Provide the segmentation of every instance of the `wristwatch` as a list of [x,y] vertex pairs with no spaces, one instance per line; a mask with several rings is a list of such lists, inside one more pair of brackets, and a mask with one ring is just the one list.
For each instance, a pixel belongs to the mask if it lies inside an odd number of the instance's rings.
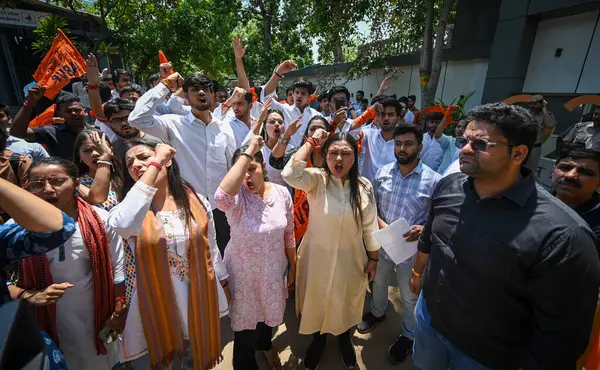
[[287,145],[288,144],[290,140],[289,138],[287,139],[283,136],[278,139],[278,142],[284,145]]

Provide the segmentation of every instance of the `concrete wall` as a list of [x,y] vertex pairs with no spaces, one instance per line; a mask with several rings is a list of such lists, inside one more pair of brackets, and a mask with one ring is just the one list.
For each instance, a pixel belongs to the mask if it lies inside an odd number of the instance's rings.
[[[539,22],[537,31],[522,91],[529,92],[556,93],[598,92],[598,82],[600,78],[600,32],[596,27],[599,12],[596,11]],[[560,57],[555,56],[557,49],[563,49]],[[591,49],[590,44],[595,38],[595,43]],[[589,48],[591,57],[587,57]],[[580,80],[584,82],[580,89]],[[597,37],[593,37],[595,30]]]
[[[487,72],[488,59],[471,59],[473,60],[451,61],[443,62],[441,75],[437,90],[436,97],[440,98],[447,104],[454,99],[473,91],[477,92],[468,102],[465,108],[469,109],[481,103],[481,100]],[[319,87],[320,92],[335,85],[345,85],[353,95],[359,90],[363,90],[369,100],[373,98],[385,76],[383,69],[374,69],[367,75],[355,80],[347,80],[343,74],[335,74],[303,76],[296,74],[291,78],[284,78],[279,86],[286,87],[301,77],[312,82]],[[397,67],[396,79],[392,82],[392,88],[385,93],[389,95],[395,94],[399,97],[413,94],[417,96],[417,104],[420,108],[419,65]]]

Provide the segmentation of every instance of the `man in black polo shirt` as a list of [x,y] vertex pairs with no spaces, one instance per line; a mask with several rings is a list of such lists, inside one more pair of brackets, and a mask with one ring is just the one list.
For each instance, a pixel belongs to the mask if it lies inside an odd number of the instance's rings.
[[64,92],[56,99],[57,110],[64,120],[64,124],[40,127],[32,129],[28,127],[31,118],[31,114],[38,101],[44,96],[45,88],[37,84],[30,87],[26,101],[23,106],[14,118],[11,128],[11,135],[24,139],[30,142],[36,142],[46,146],[48,153],[52,156],[56,156],[72,160],[74,144],[76,136],[87,127],[85,120],[86,116],[86,112],[79,99],[76,95],[70,93]]
[[440,181],[432,197],[430,213],[421,237],[411,280],[411,291],[417,292],[423,287],[415,312],[416,327],[413,358],[415,369],[433,370],[438,369],[572,369],[588,343],[600,285],[600,265],[596,251],[595,237],[587,225],[574,211],[536,184],[532,172],[523,167],[540,129],[528,112],[520,107],[495,102],[472,109],[464,136],[467,140],[460,153],[460,173],[449,175]]
[[600,239],[600,195],[597,191],[600,186],[600,151],[591,149],[578,148],[570,151],[562,155],[558,160],[552,174],[552,186],[555,193],[556,197],[565,203],[574,210],[585,220],[596,236]]

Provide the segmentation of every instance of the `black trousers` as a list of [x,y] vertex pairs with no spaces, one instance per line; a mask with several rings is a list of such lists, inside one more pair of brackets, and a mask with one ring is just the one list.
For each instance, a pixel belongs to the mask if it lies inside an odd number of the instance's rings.
[[239,331],[234,332],[233,365],[233,370],[258,370],[259,368],[255,357],[255,353],[257,350],[266,351],[271,349],[272,331],[274,329],[261,322],[257,324],[256,329]]
[[212,212],[215,225],[216,233],[217,244],[222,257],[224,257],[225,248],[230,239],[230,227],[227,221],[226,214],[220,210],[215,208]]

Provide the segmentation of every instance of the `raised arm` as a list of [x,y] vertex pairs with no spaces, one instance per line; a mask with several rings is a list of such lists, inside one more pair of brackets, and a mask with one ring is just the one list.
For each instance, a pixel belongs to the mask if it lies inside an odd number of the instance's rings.
[[243,60],[248,45],[243,46],[242,39],[241,35],[234,35],[233,45],[236,68],[236,72],[238,79],[238,86],[246,91],[250,91],[250,85],[245,70]]
[[265,98],[269,96],[276,91],[277,86],[279,82],[284,76],[287,73],[293,70],[298,68],[294,61],[290,60],[286,60],[275,68],[274,72],[268,82],[265,86],[263,90]]
[[102,203],[107,200],[110,189],[111,181],[111,171],[115,169],[108,163],[112,163],[113,151],[107,141],[106,135],[102,134],[102,136],[97,132],[90,133],[90,139],[95,146],[96,149],[100,154],[96,171],[93,182],[90,189],[83,185],[79,185],[80,196],[88,203],[93,205]]
[[383,108],[380,103],[376,103],[372,106],[367,108],[368,109],[352,122],[350,129],[350,131],[355,130],[361,127],[367,122],[376,118],[377,116],[377,112],[382,112]]
[[[264,141],[261,136],[255,135],[250,140],[249,146],[243,154],[239,156],[220,184],[220,189],[228,195],[231,196],[236,196],[239,192],[249,167],[253,160],[254,156],[264,145]],[[218,199],[217,204],[221,209]]]
[[15,116],[12,123],[10,131],[10,135],[24,139],[28,141],[35,142],[36,138],[35,132],[29,126],[33,109],[34,109],[37,103],[44,95],[46,88],[38,84],[36,84],[28,88],[28,95],[25,102],[19,111]]
[[271,157],[277,158],[281,158],[285,155],[289,142],[294,134],[301,128],[303,124],[301,120],[302,120],[303,115],[300,115],[293,121],[289,125],[283,135],[283,140],[277,142],[271,153]]
[[164,102],[164,98],[173,90],[174,91],[182,85],[183,80],[179,73],[174,73],[143,95],[137,102],[135,108],[129,115],[129,124],[144,132],[168,142],[170,141],[170,123],[168,119],[161,116],[155,116],[156,107]]
[[306,169],[306,165],[311,153],[316,147],[320,148],[325,142],[329,134],[324,129],[317,129],[313,136],[304,143],[286,165],[282,172],[282,176],[285,182],[289,184],[291,187],[308,192],[312,191],[317,185],[318,178],[320,174],[314,171],[320,171],[317,169]]
[[388,76],[384,78],[384,79],[380,85],[380,86],[376,94],[376,96],[380,96],[384,94],[385,92],[391,88],[391,76]]
[[[143,221],[150,207],[152,201],[157,189],[153,187],[160,172],[156,166],[147,166],[146,170],[143,175],[126,195],[122,202],[113,208],[109,213],[107,223],[124,238],[140,234]],[[147,161],[156,161],[164,167],[168,165],[175,154],[175,150],[171,147],[165,144],[158,144],[155,149],[155,156]],[[129,162],[127,166],[130,167]]]
[[86,63],[87,68],[88,88],[88,92],[90,103],[91,108],[97,119],[101,120],[105,119],[102,102],[99,90],[100,78],[100,74],[98,69],[98,65],[96,57],[92,54],[89,54]]
[[[231,108],[237,103],[243,100],[245,95],[248,91],[240,87],[236,87],[231,95],[220,107],[220,115],[219,119],[224,116],[229,110]],[[215,110],[214,114],[217,114],[217,110]]]

